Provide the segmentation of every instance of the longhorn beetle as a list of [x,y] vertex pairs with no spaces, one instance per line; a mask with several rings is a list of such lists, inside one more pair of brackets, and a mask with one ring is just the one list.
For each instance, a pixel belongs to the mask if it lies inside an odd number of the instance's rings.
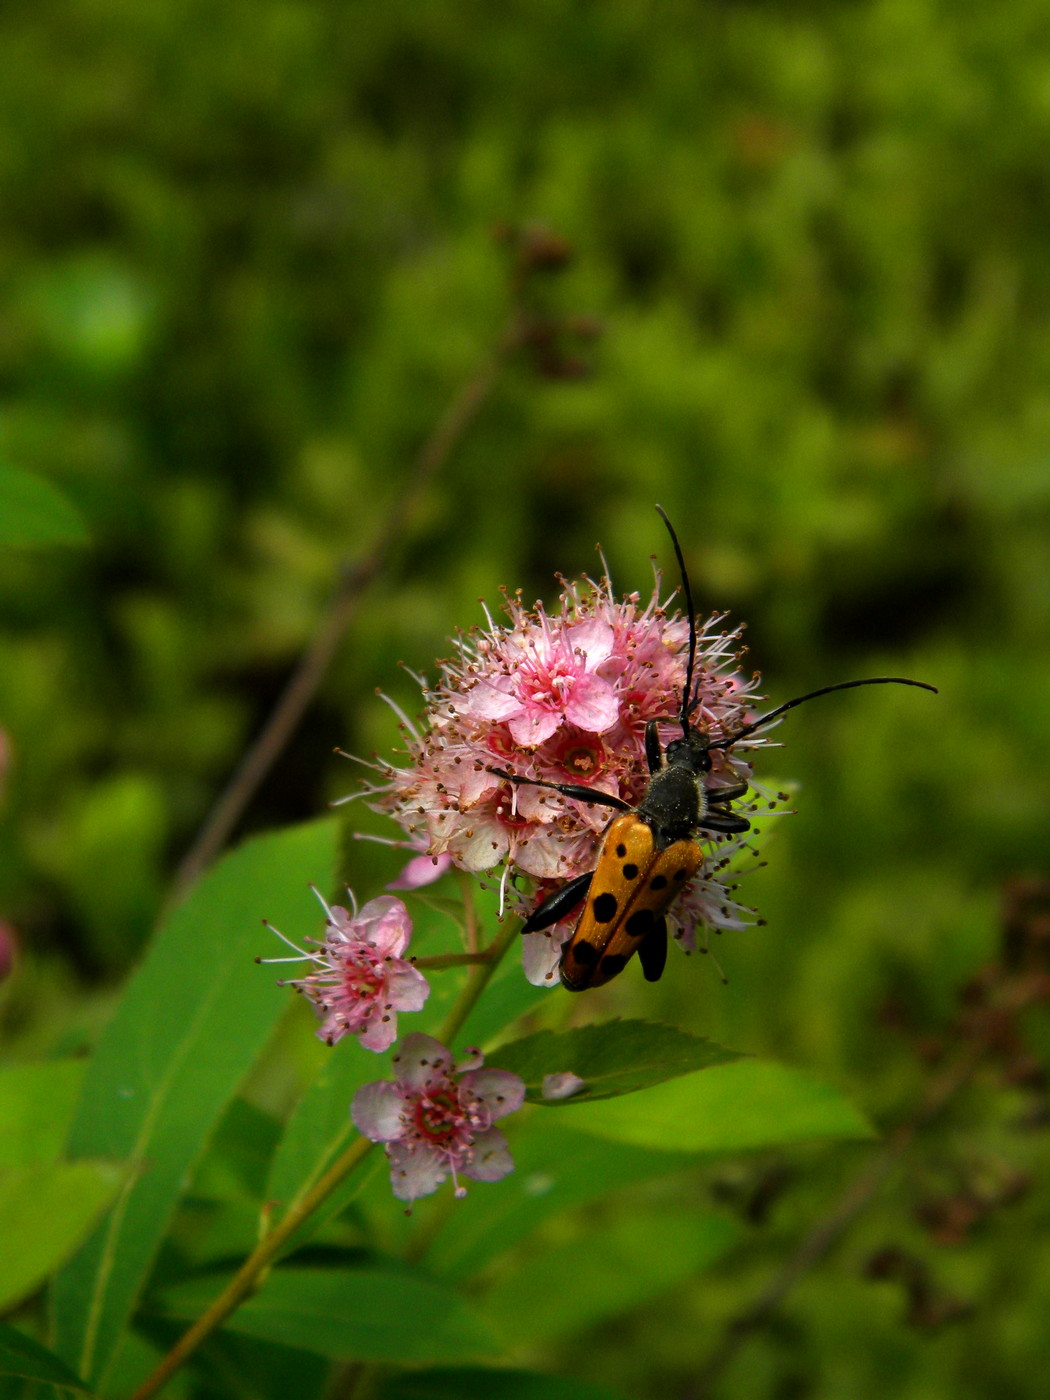
[[524,922],[522,933],[542,931],[566,916],[586,897],[586,902],[560,960],[560,979],[568,990],[579,991],[604,984],[620,973],[637,950],[646,980],[655,982],[662,976],[667,954],[667,911],[679,891],[695,875],[703,859],[700,838],[748,832],[751,823],[730,806],[748,792],[747,782],[708,790],[703,779],[712,771],[711,752],[730,748],[800,704],[832,692],[868,685],[894,683],[937,691],[924,682],[898,677],[865,678],[828,685],[790,700],[717,741],[689,718],[700,703],[700,685],[693,689],[697,639],[691,587],[678,538],[664,509],[656,508],[670,534],[680,572],[688,615],[689,644],[685,683],[677,721],[683,734],[661,750],[656,718],[646,724],[644,743],[650,778],[643,798],[635,807],[615,796],[577,784],[530,779],[493,767],[489,771],[513,784],[547,787],[571,799],[611,807],[619,813],[606,828],[595,869],[575,877],[543,900]]

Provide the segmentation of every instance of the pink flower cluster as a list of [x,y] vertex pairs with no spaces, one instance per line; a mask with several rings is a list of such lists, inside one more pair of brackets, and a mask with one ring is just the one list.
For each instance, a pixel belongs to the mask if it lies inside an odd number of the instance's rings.
[[477,1181],[497,1181],[514,1169],[503,1133],[492,1122],[521,1107],[526,1087],[517,1075],[496,1069],[483,1069],[481,1055],[475,1052],[465,1064],[455,1065],[450,1051],[431,1036],[415,1033],[406,1036],[393,1060],[397,1081],[380,1081],[363,1086],[354,1097],[351,1112],[354,1124],[366,1138],[386,1144],[393,1194],[406,1202],[434,1192],[450,1174],[454,1179],[457,1197],[466,1193],[457,1180],[460,1176]]
[[317,1035],[331,1046],[347,1034],[357,1035],[363,1047],[378,1052],[387,1050],[397,1036],[397,1011],[420,1011],[430,991],[424,975],[403,958],[411,935],[411,921],[403,901],[388,895],[371,900],[353,915],[346,908],[324,904],[327,920],[324,939],[310,952],[292,946],[297,958],[313,962],[315,970],[302,977],[280,984],[293,986],[313,1003],[323,1019]]
[[[542,788],[510,784],[491,771],[492,766],[529,779],[585,785],[635,804],[642,797],[649,777],[644,748],[646,722],[659,720],[662,743],[682,735],[677,717],[687,670],[688,619],[661,606],[658,587],[644,607],[637,594],[618,600],[605,581],[565,587],[557,613],[548,616],[541,604],[526,610],[518,596],[505,599],[506,625],[493,624],[456,640],[453,659],[443,663],[439,683],[426,693],[425,727],[421,733],[406,725],[408,765],[386,767],[371,790],[376,806],[399,822],[417,847],[472,872],[490,871],[500,865],[540,881],[540,898],[557,884],[593,867],[610,811]],[[699,698],[690,720],[718,735],[731,734],[745,723],[756,682],[735,670],[741,654],[739,631],[720,632],[724,617],[716,614],[699,626],[694,688]],[[696,926],[738,928],[749,922],[748,911],[734,901],[723,876],[743,838],[712,839],[709,858],[672,909],[684,944],[691,947]],[[562,944],[573,926],[572,919],[524,939],[525,973],[537,984],[554,983]],[[740,755],[714,751],[710,787],[751,780],[751,767]],[[511,896],[521,908],[532,907],[536,899]],[[759,735],[743,746],[763,743]]]

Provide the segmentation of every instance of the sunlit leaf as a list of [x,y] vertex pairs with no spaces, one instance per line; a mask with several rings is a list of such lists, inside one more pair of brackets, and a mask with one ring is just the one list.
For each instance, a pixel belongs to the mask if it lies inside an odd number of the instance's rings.
[[0,1169],[25,1167],[33,1163],[54,1162],[62,1154],[86,1067],[84,1061],[67,1059],[8,1065],[0,1068]]
[[568,1072],[583,1080],[583,1086],[569,1098],[550,1101],[556,1104],[576,1104],[631,1093],[662,1081],[736,1059],[737,1053],[671,1026],[637,1020],[616,1020],[581,1027],[565,1032],[542,1031],[497,1048],[489,1057],[492,1065],[515,1072],[525,1080],[531,1101],[543,1101],[544,1076]]
[[575,1129],[634,1145],[708,1153],[732,1152],[824,1137],[855,1139],[872,1137],[873,1131],[865,1117],[839,1091],[793,1068],[766,1061],[742,1060],[651,1087],[634,1096],[604,1103],[582,1104],[571,1120]]
[[84,1160],[71,1163],[36,1164],[18,1171],[0,1171],[0,1308],[7,1308],[30,1294],[69,1258],[116,1195],[127,1173],[114,1163]]

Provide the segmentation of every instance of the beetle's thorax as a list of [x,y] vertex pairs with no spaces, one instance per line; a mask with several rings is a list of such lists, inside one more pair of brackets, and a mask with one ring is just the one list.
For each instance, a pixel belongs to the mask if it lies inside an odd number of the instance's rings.
[[652,830],[657,850],[666,849],[675,842],[693,838],[707,809],[707,798],[702,777],[712,769],[707,738],[691,727],[684,737],[669,744],[665,754],[663,767],[651,777],[646,793],[636,810],[639,816]]

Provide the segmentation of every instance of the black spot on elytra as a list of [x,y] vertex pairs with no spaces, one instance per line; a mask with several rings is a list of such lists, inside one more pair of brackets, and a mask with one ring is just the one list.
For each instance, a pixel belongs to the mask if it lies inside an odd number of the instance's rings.
[[616,853],[617,857],[622,859],[626,854],[626,847],[623,843],[619,843],[616,848]]
[[592,909],[593,916],[598,923],[609,923],[615,918],[618,911],[618,902],[615,896],[607,891],[596,897],[593,902]]
[[656,891],[664,889],[668,883],[667,878],[662,875],[657,875],[649,882],[649,889]]
[[590,944],[586,942],[578,942],[569,949],[570,956],[578,963],[588,968],[592,968],[597,960],[597,950]]
[[601,962],[600,971],[603,977],[610,979],[620,973],[626,965],[628,957],[622,954],[609,954]]
[[676,882],[682,882],[687,876],[687,871],[685,867],[683,867],[675,871],[673,878]]
[[636,879],[638,875],[638,865],[631,863],[626,863],[622,869],[623,878],[628,881],[632,881]]
[[633,937],[639,938],[644,936],[652,927],[655,920],[654,912],[650,909],[642,908],[635,911],[628,917],[625,927],[628,934]]

